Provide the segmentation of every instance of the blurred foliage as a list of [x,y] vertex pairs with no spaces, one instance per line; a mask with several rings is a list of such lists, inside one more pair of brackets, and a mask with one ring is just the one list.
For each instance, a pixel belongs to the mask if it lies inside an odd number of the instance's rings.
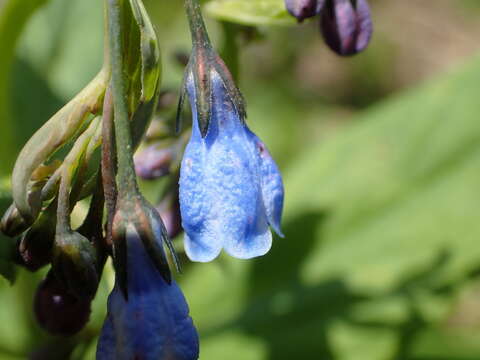
[[[264,25],[295,23],[287,17],[280,0],[214,0],[205,2],[210,16],[244,25],[260,25],[253,38],[249,28],[237,26],[240,47],[240,81],[249,105],[249,123],[266,142],[285,173],[286,199],[284,225],[285,239],[277,239],[269,255],[252,261],[235,260],[224,256],[212,264],[185,263],[185,274],[177,276],[190,304],[192,316],[201,333],[201,359],[262,360],[302,359],[369,360],[475,360],[480,358],[480,252],[477,244],[480,237],[480,132],[478,103],[480,59],[477,55],[463,65],[455,55],[448,59],[448,66],[459,68],[447,71],[442,67],[433,75],[427,61],[404,65],[398,60],[408,49],[417,56],[442,48],[418,31],[426,49],[400,41],[380,17],[372,48],[355,59],[339,59],[326,52],[313,21],[299,27],[268,27]],[[91,0],[51,0],[29,19],[30,15],[45,1],[32,1],[22,8],[20,0],[0,0],[0,39],[0,74],[0,211],[9,204],[7,173],[18,151],[35,130],[94,75],[102,62],[102,2]],[[105,300],[113,282],[111,266],[104,275],[88,328],[71,340],[51,338],[36,327],[31,308],[33,294],[41,275],[19,270],[14,287],[0,279],[0,360],[24,359],[34,351],[38,359],[94,359],[96,338],[106,312]],[[156,22],[164,57],[165,88],[177,89],[183,72],[172,54],[190,49],[180,0],[145,1]],[[474,29],[480,25],[480,15],[473,0],[441,0],[435,11],[451,14],[467,9],[468,15],[455,15],[459,28]],[[0,241],[0,272],[12,280],[15,272],[9,260],[14,242],[2,237]],[[464,36],[442,34],[455,40],[455,46],[465,46],[464,59],[479,50]],[[212,20],[209,24],[216,45],[223,47],[222,27]],[[374,13],[395,17],[381,1],[372,1]],[[395,3],[402,9],[418,6],[421,14],[422,0]],[[15,41],[26,23],[25,30],[13,53]],[[419,86],[418,78],[437,77]],[[404,76],[410,72],[415,74],[407,83]]]
[[295,23],[296,20],[290,16],[286,11],[283,0],[257,0],[253,1],[235,0],[213,0],[207,4],[207,10],[211,15],[224,20],[231,21],[247,25],[286,25]]

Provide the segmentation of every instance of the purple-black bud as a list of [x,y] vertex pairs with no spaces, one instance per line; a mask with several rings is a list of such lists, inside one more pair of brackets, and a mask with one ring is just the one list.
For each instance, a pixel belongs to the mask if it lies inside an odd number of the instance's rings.
[[32,228],[19,240],[18,251],[21,261],[21,265],[33,272],[38,270],[49,263],[50,263],[52,256],[52,249],[55,233],[50,231],[42,232],[37,229]]
[[325,0],[285,0],[286,7],[288,12],[293,16],[300,22],[307,18],[313,17],[319,14],[325,4]]
[[53,273],[49,272],[45,280],[41,282],[37,289],[34,301],[34,312],[39,325],[48,332],[54,335],[59,335],[70,336],[80,331],[85,325],[88,322],[91,310],[91,299],[79,299],[71,295],[61,284],[55,277]]
[[169,174],[171,165],[174,159],[174,150],[170,147],[163,147],[159,144],[154,144],[137,153],[134,157],[135,169],[138,176],[146,180],[153,180]]
[[99,281],[97,258],[96,249],[90,241],[78,232],[70,231],[56,234],[56,239],[53,254],[52,268],[57,278],[65,289],[78,298],[93,298],[96,292]]
[[333,51],[342,56],[348,56],[353,55],[362,51],[368,46],[373,30],[370,9],[366,0],[327,0],[324,8],[321,14],[321,30],[326,43]]

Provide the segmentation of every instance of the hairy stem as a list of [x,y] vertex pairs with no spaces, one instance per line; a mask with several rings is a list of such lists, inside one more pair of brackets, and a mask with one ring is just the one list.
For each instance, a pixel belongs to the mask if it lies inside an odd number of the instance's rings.
[[189,22],[192,40],[193,45],[195,46],[210,47],[211,45],[210,41],[205,25],[202,15],[200,6],[198,0],[185,0],[185,4],[187,15]]
[[124,8],[122,0],[107,0],[107,14],[109,41],[109,55],[111,67],[111,89],[113,102],[114,114],[115,137],[116,141],[118,169],[117,178],[118,192],[120,197],[130,196],[138,193],[138,188],[133,160],[133,149],[129,119],[125,79],[124,75],[125,65],[123,56],[124,46],[123,41],[124,37],[122,24],[122,20],[125,19],[122,12]]

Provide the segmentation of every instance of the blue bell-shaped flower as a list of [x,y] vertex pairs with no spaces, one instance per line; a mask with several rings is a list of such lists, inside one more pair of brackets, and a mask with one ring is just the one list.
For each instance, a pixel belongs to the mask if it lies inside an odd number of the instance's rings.
[[[192,135],[185,151],[181,166],[179,194],[182,223],[185,233],[185,247],[188,257],[194,261],[207,262],[216,258],[223,248],[229,254],[237,258],[247,259],[263,255],[271,249],[272,237],[270,226],[281,236],[280,223],[283,205],[284,192],[281,176],[276,165],[263,143],[250,131],[245,122],[245,111],[243,98],[226,66],[211,46],[203,21],[197,1],[187,1],[186,6],[190,21],[193,45],[193,50],[185,75],[183,92],[188,95],[193,115]],[[185,95],[181,95],[180,108]]]
[[198,359],[199,351],[199,342],[197,332],[189,315],[189,309],[183,294],[174,280],[169,285],[154,265],[147,253],[137,232],[131,225],[127,230],[127,277],[128,301],[117,282],[108,300],[108,311],[97,348],[97,360],[193,360]]
[[201,134],[195,109],[195,89],[192,75],[187,82],[187,89],[192,106],[193,118],[192,136],[186,148],[181,168],[180,185],[180,199],[182,222],[185,232],[185,250],[191,260],[204,262],[210,261],[218,256],[223,247],[231,256],[245,259],[263,255],[269,251],[272,241],[269,225],[281,236],[280,223],[283,204],[283,186],[281,176],[276,165],[265,146],[241,119],[219,75],[213,71],[212,76],[212,111],[208,131],[204,138]]

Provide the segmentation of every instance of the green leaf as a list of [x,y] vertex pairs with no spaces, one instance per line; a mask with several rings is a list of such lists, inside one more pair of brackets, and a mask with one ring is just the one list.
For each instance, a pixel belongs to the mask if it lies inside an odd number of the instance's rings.
[[218,19],[241,24],[254,26],[269,25],[291,25],[295,24],[295,20],[286,10],[284,0],[213,0],[207,3],[206,8],[209,15]]
[[342,275],[355,288],[381,290],[391,289],[411,275],[429,266],[439,258],[444,258],[438,281],[447,282],[459,279],[480,265],[480,253],[473,251],[480,237],[480,224],[478,220],[480,192],[480,127],[478,119],[476,92],[479,84],[474,80],[480,73],[478,60],[463,70],[413,92],[387,102],[364,114],[353,128],[328,142],[320,144],[298,159],[295,166],[290,169],[287,185],[287,214],[297,214],[307,211],[324,212],[327,220],[317,228],[319,241],[312,250],[302,272],[302,276],[308,283]]

